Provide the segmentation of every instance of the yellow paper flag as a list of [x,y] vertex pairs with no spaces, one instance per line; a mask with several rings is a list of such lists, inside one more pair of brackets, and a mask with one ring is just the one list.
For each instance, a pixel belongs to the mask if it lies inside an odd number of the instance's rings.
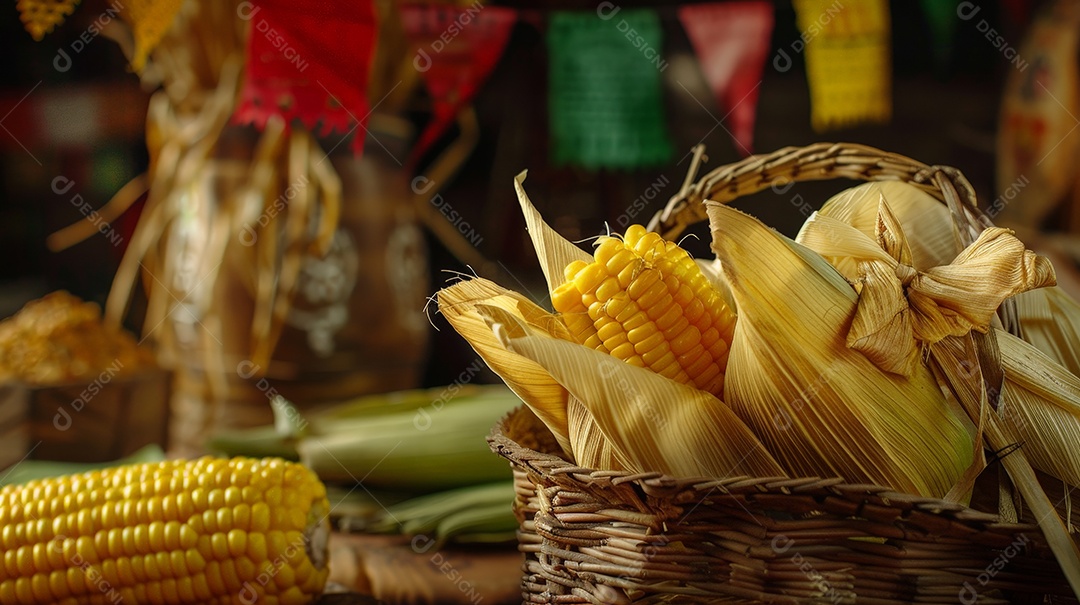
[[889,6],[887,0],[794,0],[798,25],[803,37],[792,46],[792,51],[799,51],[805,43],[807,74],[811,97],[811,119],[813,127],[817,132],[869,122],[885,122],[891,117],[891,79]]

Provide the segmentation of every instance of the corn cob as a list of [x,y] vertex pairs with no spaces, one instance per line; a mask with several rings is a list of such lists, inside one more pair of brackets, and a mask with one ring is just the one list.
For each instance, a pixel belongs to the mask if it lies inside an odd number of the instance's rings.
[[520,399],[504,386],[454,385],[432,390],[431,403],[423,407],[407,405],[385,407],[381,415],[362,413],[354,417],[333,415],[333,426],[318,418],[312,421],[313,428],[323,429],[322,433],[301,439],[296,445],[301,461],[326,481],[356,482],[362,478],[365,486],[412,491],[430,491],[507,479],[511,475],[505,461],[492,454],[483,437],[494,423],[520,403]]
[[193,461],[172,461],[119,467],[0,488],[0,604],[183,603],[309,603],[321,592],[328,574],[326,563],[327,504],[325,487],[304,467],[277,459],[201,459]]
[[638,225],[631,225],[621,240],[616,237],[600,237],[593,262],[573,261],[565,269],[566,282],[553,291],[553,307],[561,314],[571,334],[578,343],[610,354],[630,364],[648,368],[666,377],[721,396],[726,365],[735,319],[734,314],[688,254],[677,245]]

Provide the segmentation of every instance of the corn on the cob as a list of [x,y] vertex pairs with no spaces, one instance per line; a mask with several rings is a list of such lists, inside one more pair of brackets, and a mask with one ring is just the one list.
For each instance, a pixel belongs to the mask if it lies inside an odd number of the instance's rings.
[[588,347],[608,353],[633,365],[648,368],[666,377],[720,396],[723,391],[724,374],[735,318],[734,314],[688,254],[674,243],[663,240],[659,234],[647,231],[641,225],[631,225],[621,240],[615,237],[601,237],[592,262],[574,261],[565,270],[566,282],[552,292],[553,307],[560,313],[576,341]]
[[193,461],[174,461],[118,467],[59,478],[39,480],[0,489],[0,604],[183,603],[309,603],[321,592],[328,574],[326,563],[327,504],[325,487],[304,467],[277,459],[202,459]]
[[492,425],[522,401],[504,386],[468,386],[455,384],[440,390],[434,390],[429,406],[401,410],[389,405],[381,416],[337,418],[333,430],[304,438],[297,443],[297,450],[303,463],[326,481],[356,482],[360,477],[367,486],[415,491],[445,489],[509,478],[510,472],[504,460],[492,455],[483,438]]

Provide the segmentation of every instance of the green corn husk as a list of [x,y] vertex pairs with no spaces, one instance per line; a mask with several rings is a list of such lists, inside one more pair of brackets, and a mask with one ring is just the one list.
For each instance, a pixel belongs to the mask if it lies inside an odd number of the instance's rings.
[[438,405],[362,417],[335,419],[333,431],[313,434],[298,441],[296,445],[301,461],[326,481],[357,482],[378,488],[423,491],[431,491],[504,479],[510,474],[505,462],[491,453],[483,437],[499,419],[520,403],[519,399],[505,387],[483,387],[472,394],[440,400]]

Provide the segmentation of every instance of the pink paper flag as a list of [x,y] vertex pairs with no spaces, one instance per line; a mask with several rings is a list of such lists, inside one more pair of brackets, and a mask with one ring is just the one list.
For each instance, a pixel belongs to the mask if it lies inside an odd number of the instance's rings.
[[706,80],[710,86],[728,124],[727,130],[743,155],[751,155],[756,109],[764,66],[769,50],[774,19],[772,3],[767,0],[684,5],[678,9],[679,18],[694,48]]

